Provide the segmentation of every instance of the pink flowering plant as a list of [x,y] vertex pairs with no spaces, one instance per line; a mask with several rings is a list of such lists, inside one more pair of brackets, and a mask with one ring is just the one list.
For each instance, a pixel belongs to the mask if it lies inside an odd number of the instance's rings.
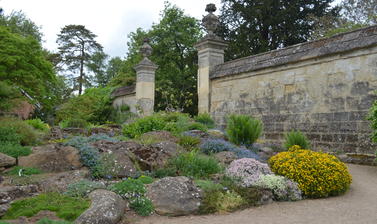
[[243,187],[249,187],[254,185],[259,179],[261,175],[273,174],[267,164],[263,163],[251,158],[241,158],[243,159],[234,160],[229,166],[226,170],[226,175],[232,178],[239,180],[239,184]]

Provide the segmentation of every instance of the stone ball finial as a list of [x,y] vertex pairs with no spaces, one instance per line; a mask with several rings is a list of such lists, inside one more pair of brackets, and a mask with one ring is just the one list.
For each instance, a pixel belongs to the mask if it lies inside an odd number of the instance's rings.
[[208,4],[207,3],[205,11],[211,13],[211,14],[217,10],[216,5],[212,3]]
[[216,8],[215,4],[210,3],[212,4],[207,4],[205,11],[209,12],[209,14],[205,16],[204,17],[202,21],[203,25],[206,29],[208,33],[208,36],[216,36],[214,33],[217,28],[219,24],[219,20],[217,16],[212,13],[216,11]]
[[152,52],[152,48],[149,44],[150,39],[148,38],[144,38],[143,42],[144,42],[140,49],[140,53],[144,56],[142,57],[147,57],[151,56]]

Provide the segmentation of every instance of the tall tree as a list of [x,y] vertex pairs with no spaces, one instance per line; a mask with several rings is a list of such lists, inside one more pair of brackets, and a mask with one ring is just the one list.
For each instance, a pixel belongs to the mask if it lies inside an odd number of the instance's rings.
[[0,25],[8,28],[12,33],[16,33],[22,36],[26,37],[30,36],[35,39],[39,42],[41,42],[43,34],[40,31],[40,27],[37,26],[34,22],[27,18],[23,12],[21,11],[12,11],[10,14],[6,15],[4,13],[0,13]]
[[9,29],[0,26],[0,81],[4,86],[8,85],[18,89],[18,92],[22,92],[26,93],[43,106],[45,110],[51,109],[57,96],[53,92],[57,85],[57,80],[51,63],[46,59],[40,43],[35,39],[30,36],[24,37],[18,34],[9,32]]
[[68,25],[63,28],[58,36],[57,42],[59,46],[58,48],[62,59],[63,64],[65,65],[67,70],[75,74],[78,72],[78,76],[72,75],[73,86],[74,89],[78,89],[78,93],[80,96],[83,91],[83,86],[90,86],[91,82],[90,83],[89,75],[85,74],[86,70],[91,59],[95,53],[102,52],[102,46],[95,41],[96,35],[87,29],[82,25]]
[[371,25],[377,24],[377,0],[344,0],[335,8],[338,8],[339,14],[338,16],[331,15],[320,17],[313,18],[315,22],[314,24],[315,28],[312,35],[311,39],[315,39],[327,37],[334,35],[338,33],[346,32],[350,31]]
[[220,18],[221,25],[217,33],[230,43],[226,55],[226,59],[232,59],[268,51],[287,46],[303,42],[309,39],[311,31],[313,28],[313,22],[310,18],[310,14],[320,18],[331,11],[330,3],[334,0],[275,0],[222,0],[222,6]]
[[[134,32],[129,35],[130,40],[128,44],[129,51],[124,63],[121,74],[125,77],[136,76],[133,67],[142,59],[139,53],[139,49],[142,44],[145,37],[148,37],[151,41],[151,45],[153,49],[151,60],[159,66],[156,72],[156,83],[155,110],[176,109],[192,114],[197,114],[197,94],[196,90],[197,80],[197,53],[193,46],[199,41],[202,36],[199,23],[195,18],[185,15],[183,10],[167,2],[164,9],[161,13],[161,18],[159,23],[153,25],[150,31],[145,31],[139,28]],[[117,76],[114,80],[120,80]]]
[[89,71],[93,72],[94,76],[94,81],[98,87],[105,87],[108,83],[110,81],[110,77],[107,76],[106,69],[108,65],[107,66],[107,61],[108,55],[101,51],[97,51],[99,52],[94,53],[89,61],[87,65]]

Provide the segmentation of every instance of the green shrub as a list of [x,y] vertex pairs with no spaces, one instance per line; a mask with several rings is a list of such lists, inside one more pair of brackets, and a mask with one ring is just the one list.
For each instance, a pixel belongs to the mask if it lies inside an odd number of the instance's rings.
[[48,124],[44,123],[41,119],[37,118],[38,119],[32,119],[24,121],[26,122],[26,123],[34,128],[43,132],[48,132],[49,130],[50,129]]
[[293,146],[296,145],[300,146],[303,149],[310,149],[310,145],[309,141],[305,135],[299,131],[292,131],[290,132],[285,134],[285,141],[283,147],[287,150]]
[[66,121],[66,126],[69,128],[84,128],[88,127],[89,124],[88,123],[86,120],[77,118],[72,118]]
[[57,110],[56,115],[58,121],[80,119],[84,120],[89,123],[97,124],[101,124],[106,122],[114,109],[112,106],[112,101],[110,95],[113,90],[110,86],[105,88],[92,88],[86,89],[84,94],[71,98],[65,103]]
[[5,142],[3,143],[0,142],[0,152],[7,155],[12,157],[17,158],[21,156],[27,156],[31,154],[32,152],[31,148],[29,147],[22,146],[18,144],[8,143]]
[[0,143],[4,143],[4,142],[16,144],[20,144],[21,140],[21,136],[17,133],[15,129],[11,127],[2,127],[1,125],[0,130]]
[[224,190],[224,186],[220,185],[222,184],[214,183],[213,181],[209,180],[195,180],[195,184],[205,192],[210,191],[219,191]]
[[154,182],[154,179],[152,177],[148,176],[145,176],[143,175],[139,177],[138,180],[142,182],[144,184],[150,184]]
[[352,178],[346,165],[337,158],[330,154],[303,149],[298,149],[294,146],[295,150],[291,149],[287,152],[282,152],[270,158],[268,162],[273,172],[278,175],[284,176],[296,182],[304,195],[313,198],[318,198],[338,195],[347,191],[352,181]]
[[200,208],[200,213],[202,214],[206,214],[218,212],[220,213],[229,212],[233,211],[243,206],[245,202],[244,201],[244,200],[240,195],[233,191],[227,191],[212,190],[204,192],[204,197],[201,203]]
[[260,136],[262,133],[263,126],[261,121],[258,120],[246,115],[234,115],[234,114],[229,116],[227,123],[227,127],[226,131],[229,138],[231,142],[238,145],[242,144],[243,145],[250,145],[256,141]]
[[161,168],[157,169],[152,172],[152,176],[154,176],[156,178],[162,178],[170,176],[177,176],[177,171],[175,167],[169,167],[165,168]]
[[15,166],[10,170],[6,172],[7,175],[11,175],[26,176],[37,174],[41,174],[42,172],[42,171],[36,168],[26,167]]
[[110,186],[109,189],[114,192],[121,196],[123,198],[129,201],[130,205],[131,208],[135,210],[136,213],[142,216],[146,216],[150,215],[153,211],[154,209],[152,203],[149,199],[145,197],[146,190],[144,184],[144,182],[148,182],[147,178],[142,178],[136,179],[128,178],[128,179],[117,183]]
[[82,180],[75,183],[69,184],[66,191],[64,194],[71,197],[85,197],[93,191],[97,189],[101,189],[105,188],[104,184],[87,180]]
[[187,153],[183,153],[174,158],[170,161],[169,166],[175,169],[178,174],[179,175],[193,177],[197,179],[207,178],[211,175],[222,171],[222,168],[219,164],[217,160],[211,157],[204,155],[198,153],[193,151]]
[[186,150],[190,151],[197,147],[200,143],[200,138],[190,136],[186,135],[182,135],[184,136],[180,136],[178,144],[185,148]]
[[[198,130],[206,132],[208,130],[207,126],[204,125],[204,124],[197,122],[191,122],[193,123],[189,123],[187,127],[187,130]],[[184,131],[186,131],[185,129]]]
[[64,221],[59,221],[51,220],[47,218],[44,218],[40,220],[35,224],[73,224],[72,222]]
[[123,126],[123,134],[127,137],[134,138],[139,136],[147,132],[159,130],[163,130],[166,124],[166,123],[162,118],[162,117],[157,114],[157,115],[148,116],[143,118],[138,119],[134,122]]
[[208,113],[201,113],[203,114],[198,114],[194,119],[195,121],[203,124],[208,128],[213,128],[215,127],[215,123],[214,121]]
[[141,197],[136,197],[134,198],[129,201],[130,205],[130,208],[134,209],[138,215],[143,216],[149,216],[154,210],[153,204],[152,204],[151,200],[143,196]]
[[71,221],[75,220],[78,216],[88,208],[90,204],[90,201],[85,199],[79,198],[75,198],[66,196],[56,193],[48,193],[46,194],[41,194],[37,196],[16,201],[12,203],[10,208],[2,218],[12,220],[10,219],[15,219],[21,216],[31,217],[35,215],[39,212],[45,210],[56,212],[57,216],[65,220]]
[[35,145],[39,140],[38,138],[40,137],[38,132],[32,127],[20,119],[13,117],[0,117],[0,127],[4,128],[3,130],[7,128],[7,129],[11,129],[15,131],[20,137],[20,143],[23,145]]

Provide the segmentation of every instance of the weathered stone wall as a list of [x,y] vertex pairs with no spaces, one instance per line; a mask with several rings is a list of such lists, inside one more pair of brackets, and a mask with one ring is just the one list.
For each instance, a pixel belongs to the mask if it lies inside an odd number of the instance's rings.
[[133,113],[137,113],[137,104],[136,95],[135,93],[133,94],[116,97],[113,101],[113,107],[116,108],[121,107],[123,105],[128,105],[130,107],[130,111]]
[[224,127],[226,116],[231,113],[249,114],[262,120],[264,124],[264,136],[267,141],[281,142],[284,133],[294,129],[304,132],[310,139],[314,148],[332,151],[373,153],[375,149],[370,140],[370,132],[369,123],[365,118],[373,101],[377,99],[375,92],[377,88],[377,26],[337,36],[329,39],[297,45],[292,47],[234,61],[219,65],[211,75],[211,91],[210,110],[217,123]]

